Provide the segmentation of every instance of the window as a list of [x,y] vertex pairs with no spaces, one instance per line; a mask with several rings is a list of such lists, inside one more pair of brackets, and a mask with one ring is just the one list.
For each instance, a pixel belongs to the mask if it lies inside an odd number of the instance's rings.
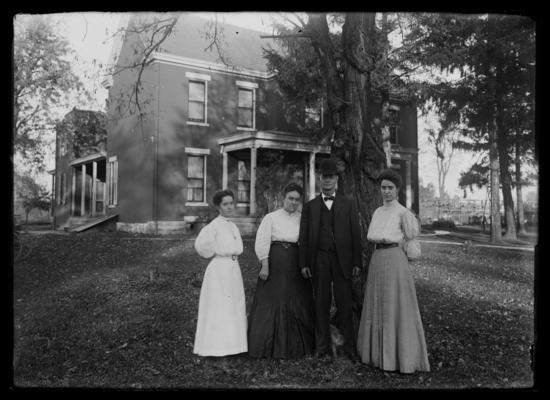
[[187,205],[206,204],[206,168],[207,156],[210,151],[209,149],[185,148],[185,152],[187,153],[187,180],[186,195]]
[[238,113],[237,128],[253,130],[255,129],[255,91],[258,87],[258,84],[253,82],[237,81],[236,83],[238,87]]
[[188,107],[188,124],[197,124],[202,125],[207,124],[207,104],[208,82],[210,79],[210,75],[198,74],[190,72],[186,72],[186,76],[189,80]]
[[253,104],[253,97],[254,93],[253,90],[239,88],[238,99],[238,126],[240,127],[253,128],[253,113],[254,109]]
[[60,135],[59,140],[59,155],[60,157],[64,157],[66,155],[67,151],[67,149],[65,135]]
[[316,129],[323,128],[324,124],[323,117],[323,106],[321,102],[318,105],[306,107],[305,110],[305,123],[306,127],[313,129],[318,128]]
[[205,82],[189,81],[189,121],[198,122],[206,122],[205,90],[206,86]]
[[59,182],[59,193],[58,204],[65,204],[66,202],[65,195],[66,197],[66,173],[61,173],[60,179]]
[[114,156],[109,158],[107,172],[107,204],[110,206],[116,206],[118,201],[118,162],[116,156]]
[[237,203],[249,203],[250,201],[249,197],[250,191],[250,161],[244,161],[238,160],[238,180]]
[[399,114],[399,110],[398,108],[394,106],[390,106],[389,111],[388,109],[389,117],[389,122],[390,142],[392,144],[398,144],[398,132]]

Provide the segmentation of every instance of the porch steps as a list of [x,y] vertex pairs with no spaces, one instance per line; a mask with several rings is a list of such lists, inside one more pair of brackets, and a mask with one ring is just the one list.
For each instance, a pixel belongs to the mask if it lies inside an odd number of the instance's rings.
[[229,219],[236,224],[239,229],[241,236],[246,237],[255,237],[257,230],[262,219],[261,217],[237,216]]
[[116,218],[118,218],[118,214],[94,218],[70,218],[68,226],[64,227],[65,231],[77,233],[87,230],[91,228],[96,227],[110,221],[114,223]]

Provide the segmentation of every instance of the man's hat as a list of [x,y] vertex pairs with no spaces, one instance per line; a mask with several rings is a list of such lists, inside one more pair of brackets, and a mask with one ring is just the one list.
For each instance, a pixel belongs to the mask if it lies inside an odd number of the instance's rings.
[[337,170],[337,165],[335,160],[331,158],[327,159],[323,159],[320,164],[320,173],[324,175],[337,175],[338,171]]

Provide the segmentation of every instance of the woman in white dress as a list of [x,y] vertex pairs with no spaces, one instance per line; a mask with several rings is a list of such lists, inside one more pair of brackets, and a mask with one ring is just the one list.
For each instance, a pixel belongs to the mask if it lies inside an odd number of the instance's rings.
[[367,239],[376,245],[369,266],[365,294],[358,333],[357,346],[362,362],[387,371],[397,371],[404,373],[430,370],[423,327],[414,284],[407,257],[402,247],[405,240],[413,239],[419,232],[418,222],[412,212],[398,202],[397,197],[401,181],[400,177],[394,170],[385,170],[380,174],[379,179],[384,205],[375,210],[368,229]]
[[214,196],[213,201],[220,214],[201,230],[195,241],[195,249],[199,255],[205,258],[212,258],[205,271],[200,294],[197,325],[193,352],[201,356],[223,356],[247,352],[247,323],[244,287],[238,257],[243,251],[243,245],[239,230],[235,224],[227,219],[234,213],[234,194],[229,190],[218,191]]

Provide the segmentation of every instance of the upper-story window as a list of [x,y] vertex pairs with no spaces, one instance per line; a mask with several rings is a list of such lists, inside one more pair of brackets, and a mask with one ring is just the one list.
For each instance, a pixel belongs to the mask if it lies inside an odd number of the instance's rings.
[[237,81],[238,91],[238,114],[237,129],[255,129],[255,113],[256,91],[258,87],[257,83],[241,81]]
[[393,144],[398,144],[398,136],[399,114],[399,107],[395,106],[390,106],[389,110],[388,111],[389,115],[389,119],[388,124],[390,135],[390,143]]
[[324,113],[322,101],[317,104],[312,106],[307,106],[305,109],[305,123],[307,127],[312,128],[323,128],[324,124],[323,115]]
[[208,81],[210,80],[210,76],[202,74],[198,74],[187,71],[186,76],[189,80],[188,107],[188,123],[192,124],[207,125],[208,98]]
[[189,121],[198,122],[206,122],[206,82],[189,81]]

